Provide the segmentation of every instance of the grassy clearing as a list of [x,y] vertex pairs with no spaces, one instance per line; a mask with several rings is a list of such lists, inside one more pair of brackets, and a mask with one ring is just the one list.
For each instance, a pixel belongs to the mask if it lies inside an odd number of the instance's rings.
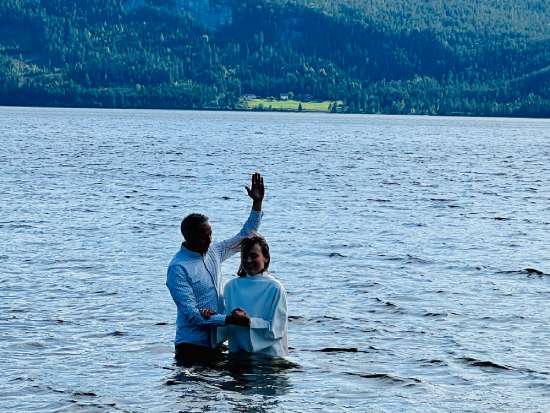
[[[254,99],[249,99],[242,101],[246,109],[267,110],[296,111],[298,111],[301,105],[303,111],[330,112],[329,106],[334,102],[330,101],[324,101],[320,102],[316,101],[307,101],[309,102],[294,100],[285,100],[269,99],[258,98]],[[335,101],[338,105],[342,105],[342,101]]]

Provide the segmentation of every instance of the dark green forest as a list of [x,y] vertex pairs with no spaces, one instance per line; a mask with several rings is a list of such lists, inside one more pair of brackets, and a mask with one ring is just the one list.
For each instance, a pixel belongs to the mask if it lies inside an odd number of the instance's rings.
[[370,0],[86,0],[0,0],[0,105],[146,108],[240,109],[244,95],[253,94],[259,97],[276,97],[290,91],[297,99],[343,101],[338,111],[368,113],[550,117],[550,2],[539,0],[479,0],[474,2],[467,0]]

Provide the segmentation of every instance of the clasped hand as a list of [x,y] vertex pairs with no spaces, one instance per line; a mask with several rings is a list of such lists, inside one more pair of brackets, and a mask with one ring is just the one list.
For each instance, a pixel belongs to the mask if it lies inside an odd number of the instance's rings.
[[[235,308],[226,318],[226,324],[232,324],[240,326],[247,327],[250,325],[250,319],[244,310],[240,308]],[[209,319],[211,316],[216,314],[216,311],[209,309],[201,309],[200,312],[204,319]]]

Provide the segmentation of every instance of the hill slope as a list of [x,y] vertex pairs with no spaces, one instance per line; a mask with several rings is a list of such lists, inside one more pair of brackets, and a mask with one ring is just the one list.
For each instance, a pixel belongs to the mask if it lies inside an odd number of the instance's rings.
[[345,102],[339,110],[360,112],[526,116],[550,116],[550,6],[543,1],[528,0],[524,2],[481,0],[474,3],[466,0],[353,1],[335,0],[89,0],[83,4],[75,0],[3,0],[0,4],[0,104],[118,107],[207,108],[229,109],[242,107],[241,97],[246,94],[268,97],[290,92],[293,97]]

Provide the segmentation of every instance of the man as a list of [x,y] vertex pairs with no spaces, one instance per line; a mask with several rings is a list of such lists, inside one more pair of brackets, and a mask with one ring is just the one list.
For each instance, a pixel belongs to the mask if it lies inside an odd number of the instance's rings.
[[[181,230],[184,240],[180,250],[173,258],[168,267],[166,284],[177,307],[177,316],[175,346],[177,360],[187,364],[215,360],[221,354],[220,345],[223,335],[218,333],[217,328],[229,324],[248,326],[250,321],[245,312],[239,309],[226,316],[223,303],[222,290],[221,263],[240,250],[240,242],[257,230],[260,224],[262,215],[261,209],[264,196],[264,188],[263,179],[259,173],[253,173],[251,187],[245,187],[249,196],[253,201],[252,209],[248,218],[241,230],[236,236],[225,241],[212,243],[212,230],[207,217],[201,214],[191,214],[184,218],[181,224]],[[217,313],[206,317],[201,314],[201,309],[211,309]]]

